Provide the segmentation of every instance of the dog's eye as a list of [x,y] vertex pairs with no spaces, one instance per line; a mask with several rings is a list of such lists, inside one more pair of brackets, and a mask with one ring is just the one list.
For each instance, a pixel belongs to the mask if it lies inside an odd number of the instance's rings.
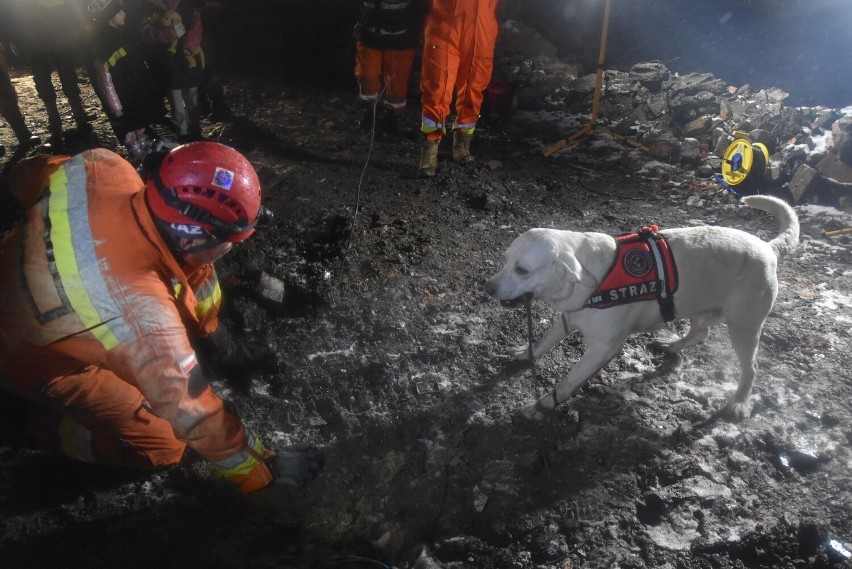
[[515,273],[521,276],[525,276],[529,274],[528,270],[522,266],[519,265],[515,267]]

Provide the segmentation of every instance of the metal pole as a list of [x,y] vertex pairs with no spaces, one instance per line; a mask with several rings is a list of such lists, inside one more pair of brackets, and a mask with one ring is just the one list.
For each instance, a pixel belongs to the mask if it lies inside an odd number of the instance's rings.
[[608,25],[610,14],[611,0],[606,0],[604,10],[601,40],[599,53],[598,66],[596,72],[595,91],[593,101],[592,113],[590,123],[594,127],[597,122],[599,107],[599,102],[602,86],[602,80],[604,68],[607,39],[608,29]]

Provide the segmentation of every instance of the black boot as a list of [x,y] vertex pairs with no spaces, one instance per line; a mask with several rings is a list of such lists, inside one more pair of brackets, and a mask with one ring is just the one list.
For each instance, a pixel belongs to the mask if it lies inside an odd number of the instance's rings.
[[380,124],[382,129],[385,133],[394,135],[398,133],[399,129],[399,122],[397,114],[392,109],[385,109]]
[[453,139],[453,158],[456,162],[468,164],[472,163],[476,160],[470,151],[470,145],[473,134],[471,133],[466,133],[458,129],[455,129]]
[[421,148],[420,161],[418,169],[418,173],[419,177],[430,178],[435,176],[438,164],[438,155],[440,140],[430,140],[424,138],[421,144]]
[[368,132],[372,130],[375,121],[376,105],[373,103],[366,103],[363,107],[362,114],[359,123],[361,129]]

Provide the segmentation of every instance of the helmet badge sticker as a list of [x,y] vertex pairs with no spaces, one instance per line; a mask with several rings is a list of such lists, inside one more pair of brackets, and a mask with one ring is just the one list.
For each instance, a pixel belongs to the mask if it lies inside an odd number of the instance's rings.
[[215,186],[227,191],[230,190],[234,180],[234,172],[221,168],[217,167],[215,171],[213,179],[211,183]]

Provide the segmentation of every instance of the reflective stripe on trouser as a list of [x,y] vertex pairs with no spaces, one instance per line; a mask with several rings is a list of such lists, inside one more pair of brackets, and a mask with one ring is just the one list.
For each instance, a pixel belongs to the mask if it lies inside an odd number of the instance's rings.
[[246,446],[230,457],[224,460],[213,463],[223,477],[230,479],[249,474],[263,459],[265,449],[259,438],[255,436],[252,432],[247,430],[247,441]]
[[[436,124],[445,124],[450,112],[450,105],[455,95],[456,124],[465,126],[466,133],[472,133],[478,119],[485,89],[490,82],[493,66],[494,47],[497,35],[497,24],[494,12],[497,2],[480,2],[461,3],[455,4],[455,15],[448,21],[437,20],[435,14],[446,12],[433,7],[426,24],[420,85],[422,94],[421,100],[424,118]],[[421,130],[429,136],[431,126],[424,120]]]
[[369,48],[358,42],[356,46],[356,57],[355,74],[359,87],[359,97],[363,100],[369,102],[375,101],[384,87],[384,107],[398,113],[405,107],[408,90],[408,83],[413,65],[414,49],[400,50],[378,50]]
[[427,140],[440,140],[445,132],[445,126],[443,122],[437,122],[425,116],[421,116],[421,132],[425,135]]
[[454,126],[454,130],[460,131],[465,134],[472,135],[476,127],[476,122],[471,123],[463,124],[457,122]]
[[30,422],[41,420],[54,421],[48,415],[61,415],[58,427],[58,447],[65,454],[75,459],[143,470],[147,470],[179,463],[187,445],[175,438],[172,427],[168,422],[152,413],[138,390],[109,371],[89,365],[80,373],[59,377],[46,383],[41,391],[52,406],[48,413],[36,412]]
[[256,491],[272,483],[273,475],[263,460],[273,454],[264,447],[260,439],[246,428],[246,445],[232,456],[224,460],[212,463],[221,476],[238,486],[245,493]]

